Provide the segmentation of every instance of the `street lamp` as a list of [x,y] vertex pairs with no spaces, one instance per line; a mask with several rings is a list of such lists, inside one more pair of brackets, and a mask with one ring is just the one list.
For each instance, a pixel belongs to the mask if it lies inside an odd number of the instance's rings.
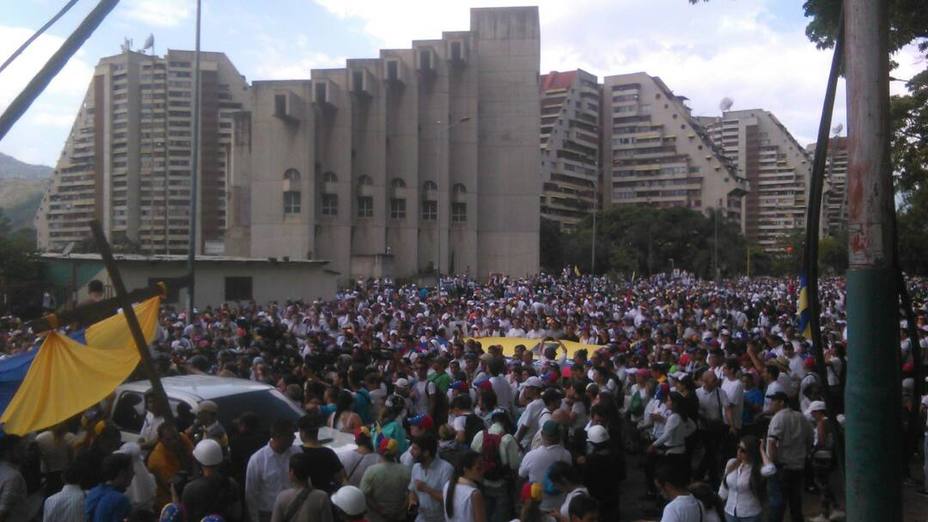
[[435,165],[436,201],[436,220],[437,232],[436,236],[437,250],[436,268],[437,280],[437,286],[441,291],[441,240],[443,236],[442,229],[442,208],[440,204],[442,191],[441,178],[441,149],[440,138],[442,132],[448,132],[455,127],[471,120],[471,116],[463,117],[452,123],[446,124],[440,120],[435,121],[436,126],[435,133],[435,154],[436,158]]

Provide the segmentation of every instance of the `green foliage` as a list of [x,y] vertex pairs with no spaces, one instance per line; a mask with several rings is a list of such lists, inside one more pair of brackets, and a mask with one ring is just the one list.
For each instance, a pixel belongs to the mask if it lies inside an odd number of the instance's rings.
[[[915,40],[928,38],[928,3],[923,0],[884,0],[888,2],[890,28],[889,39],[889,52],[895,52]],[[805,16],[811,18],[806,29],[806,33],[810,40],[820,48],[833,48],[838,30],[841,0],[807,0],[803,6]],[[922,51],[928,50],[928,42],[922,42],[918,45]]]
[[35,242],[28,231],[13,231],[10,221],[0,209],[0,284],[9,284],[37,279],[39,275],[39,263],[35,251]]

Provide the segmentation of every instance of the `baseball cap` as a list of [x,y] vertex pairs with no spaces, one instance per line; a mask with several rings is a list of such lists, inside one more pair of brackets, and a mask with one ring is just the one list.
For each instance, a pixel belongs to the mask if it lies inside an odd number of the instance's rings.
[[405,389],[409,387],[409,382],[407,379],[403,378],[398,378],[394,383],[395,388],[400,388]]
[[524,387],[529,387],[542,388],[543,384],[542,380],[536,376],[530,376],[523,384]]
[[199,403],[196,409],[197,413],[201,412],[205,412],[218,413],[218,405],[212,401],[207,400]]
[[818,411],[826,411],[826,404],[822,401],[814,401],[810,403],[808,409],[808,413],[812,413]]
[[547,420],[544,424],[542,428],[542,435],[549,437],[559,437],[560,434],[559,425],[558,423],[552,420]]
[[600,444],[609,441],[610,437],[608,432],[605,427],[599,425],[595,425],[590,427],[587,433],[588,439],[591,442],[595,444]]

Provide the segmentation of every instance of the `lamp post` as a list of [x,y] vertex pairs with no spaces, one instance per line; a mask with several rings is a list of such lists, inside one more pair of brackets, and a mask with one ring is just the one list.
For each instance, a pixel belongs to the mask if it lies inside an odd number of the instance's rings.
[[442,132],[448,132],[455,127],[471,120],[471,116],[463,117],[452,123],[448,124],[440,120],[436,120],[435,139],[435,149],[436,163],[435,168],[436,198],[436,223],[437,231],[436,236],[437,250],[436,263],[437,285],[440,292],[441,288],[441,243],[443,235],[442,230],[442,217],[441,196],[443,188],[441,182],[441,145],[440,140]]

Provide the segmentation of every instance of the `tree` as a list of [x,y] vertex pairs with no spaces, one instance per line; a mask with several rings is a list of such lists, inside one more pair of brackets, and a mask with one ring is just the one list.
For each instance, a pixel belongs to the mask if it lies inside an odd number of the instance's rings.
[[540,228],[540,263],[542,270],[549,272],[558,272],[564,265],[564,258],[563,253],[564,241],[562,232],[559,223],[548,219],[542,218]]

